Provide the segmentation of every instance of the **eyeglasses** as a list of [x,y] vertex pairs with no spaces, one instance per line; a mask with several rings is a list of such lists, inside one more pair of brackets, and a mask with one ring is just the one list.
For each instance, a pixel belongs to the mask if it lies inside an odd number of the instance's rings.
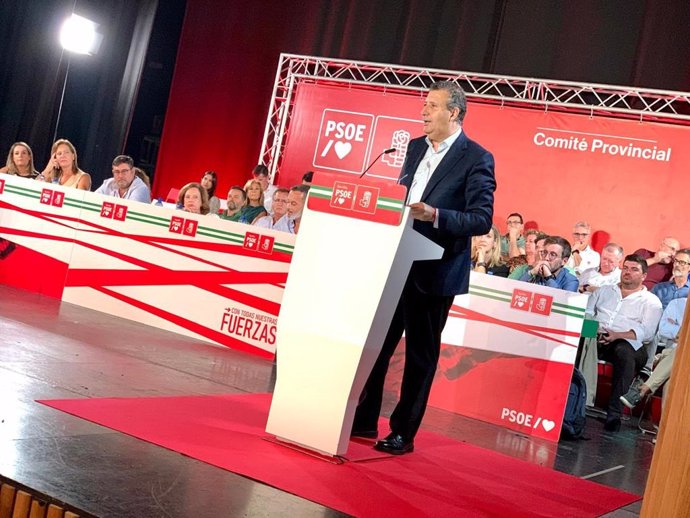
[[674,264],[677,264],[681,266],[690,266],[690,262],[676,259],[674,260]]
[[579,238],[581,237],[585,237],[589,235],[589,233],[575,233],[575,231],[572,235],[575,237]]
[[508,220],[507,223],[509,225],[518,225],[522,224],[522,222],[518,220]]
[[554,259],[562,257],[561,256],[561,254],[554,252],[548,252],[544,250],[542,250],[538,252],[542,257],[546,257],[550,259]]

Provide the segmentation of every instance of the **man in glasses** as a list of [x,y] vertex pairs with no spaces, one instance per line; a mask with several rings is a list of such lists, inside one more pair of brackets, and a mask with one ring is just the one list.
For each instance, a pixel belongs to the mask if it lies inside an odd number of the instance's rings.
[[591,227],[589,223],[585,221],[579,221],[574,226],[572,234],[573,239],[571,247],[571,255],[568,261],[567,266],[574,271],[578,277],[586,270],[598,267],[600,263],[600,254],[590,247],[591,235]]
[[521,276],[519,280],[574,292],[578,290],[579,284],[578,279],[564,267],[570,257],[571,249],[569,242],[560,236],[552,236],[544,239],[544,249],[540,251],[541,259],[536,261],[532,268],[527,271]]
[[639,255],[645,259],[649,268],[644,284],[649,289],[653,288],[654,284],[671,279],[673,266],[672,263],[673,257],[680,246],[679,240],[670,236],[666,236],[661,242],[655,252],[647,249],[639,249],[633,253]]
[[650,291],[660,299],[663,307],[665,310],[671,300],[687,297],[690,289],[690,281],[688,277],[690,270],[690,249],[680,249],[675,255],[672,263],[672,276],[671,280],[656,284]]
[[147,203],[151,203],[150,191],[147,185],[139,178],[135,174],[133,158],[125,155],[119,155],[112,161],[112,170],[113,178],[107,179],[95,192],[100,194]]
[[503,261],[508,261],[510,258],[525,255],[525,239],[523,235],[524,225],[523,217],[518,213],[511,213],[508,217],[506,222],[507,228],[507,233],[501,237],[500,241],[501,249],[501,257]]
[[654,336],[662,314],[661,301],[644,287],[643,283],[649,267],[643,257],[632,254],[624,258],[620,284],[604,286],[595,291],[589,298],[586,311],[587,318],[597,320],[599,324],[599,358],[607,361],[613,364],[611,392],[607,410],[605,429],[614,432],[620,430],[621,422],[622,403],[620,397],[626,393],[634,377],[646,364],[648,355],[643,343],[651,340]]

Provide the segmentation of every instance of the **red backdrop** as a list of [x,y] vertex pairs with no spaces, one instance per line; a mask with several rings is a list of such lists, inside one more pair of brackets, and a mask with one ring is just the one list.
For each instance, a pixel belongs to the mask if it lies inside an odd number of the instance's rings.
[[[515,210],[548,233],[571,237],[572,226],[577,220],[587,219],[596,231],[606,232],[629,252],[641,247],[655,247],[664,235],[671,234],[687,240],[685,220],[679,217],[687,203],[683,186],[684,171],[690,160],[690,152],[684,144],[690,137],[690,127],[523,109],[470,103],[464,128],[468,135],[494,153],[496,161],[497,189],[494,219],[502,229],[507,215]],[[320,169],[359,174],[383,148],[406,143],[401,134],[420,135],[421,97],[326,86],[301,85],[297,93],[279,182],[287,186],[297,182],[306,169]],[[400,167],[396,152],[372,167],[368,173],[397,179]]]

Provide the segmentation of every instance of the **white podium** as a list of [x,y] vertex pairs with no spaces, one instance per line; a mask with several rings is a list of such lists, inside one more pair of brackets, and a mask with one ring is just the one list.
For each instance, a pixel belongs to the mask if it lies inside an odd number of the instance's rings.
[[277,330],[277,379],[266,430],[281,440],[328,455],[341,455],[346,453],[358,398],[377,358],[413,261],[441,258],[443,249],[412,229],[404,203],[407,189],[403,186],[377,180],[352,179],[347,175],[316,173],[304,213],[282,301]]

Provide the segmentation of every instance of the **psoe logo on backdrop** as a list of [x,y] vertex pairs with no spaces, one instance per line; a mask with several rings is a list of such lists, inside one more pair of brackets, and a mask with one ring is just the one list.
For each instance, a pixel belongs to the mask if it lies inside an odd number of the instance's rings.
[[356,173],[360,173],[364,170],[366,156],[372,129],[374,118],[372,114],[354,112],[330,109],[325,109],[323,113],[313,161],[313,166],[321,168]]
[[535,313],[548,316],[551,312],[553,300],[552,296],[527,291],[514,288],[510,305],[513,309]]

